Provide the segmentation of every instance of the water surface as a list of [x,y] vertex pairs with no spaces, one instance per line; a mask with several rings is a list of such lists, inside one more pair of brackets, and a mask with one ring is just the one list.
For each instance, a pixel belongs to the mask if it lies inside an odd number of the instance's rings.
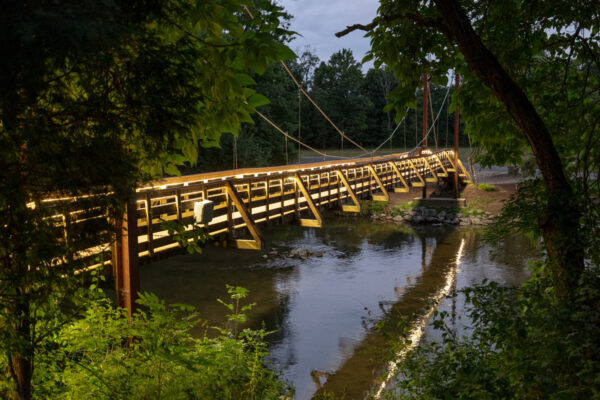
[[[480,232],[440,227],[423,227],[417,231],[406,225],[376,223],[356,217],[326,219],[322,229],[307,228],[291,225],[281,225],[263,228],[267,251],[260,252],[207,247],[201,255],[179,255],[141,267],[142,289],[154,292],[167,301],[195,305],[209,326],[224,326],[226,310],[216,299],[227,299],[225,284],[242,286],[250,290],[248,301],[258,303],[250,313],[248,325],[257,329],[264,323],[267,330],[277,330],[269,339],[271,357],[287,381],[295,387],[297,400],[309,399],[319,390],[346,392],[349,398],[361,398],[369,388],[378,383],[385,364],[381,354],[387,339],[374,327],[378,322],[392,328],[402,319],[410,323],[427,308],[429,299],[444,288],[450,269],[456,268],[455,259],[461,241],[465,241],[464,254],[456,276],[452,283],[454,288],[461,288],[486,279],[509,284],[519,284],[528,277],[524,262],[535,253],[525,240],[513,237],[501,248],[499,259],[490,259],[490,247],[482,242]],[[323,256],[303,260],[280,256],[291,248],[301,248],[323,251]]]

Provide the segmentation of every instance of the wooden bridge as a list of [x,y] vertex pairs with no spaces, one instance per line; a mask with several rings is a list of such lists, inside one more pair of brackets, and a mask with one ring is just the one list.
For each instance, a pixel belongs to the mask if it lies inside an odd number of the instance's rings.
[[[151,257],[156,254],[180,246],[165,230],[165,221],[176,221],[192,229],[194,222],[194,203],[209,199],[214,205],[214,216],[204,228],[207,233],[229,246],[257,250],[264,247],[258,224],[274,221],[297,221],[301,226],[321,227],[323,223],[319,208],[336,205],[346,212],[360,212],[361,207],[358,199],[368,196],[377,201],[388,201],[388,190],[399,192],[408,192],[410,187],[423,187],[427,182],[434,183],[455,170],[452,151],[425,152],[421,155],[412,157],[407,154],[399,154],[383,157],[274,167],[244,169],[163,179],[148,187],[138,189],[134,216],[137,221],[137,250],[139,258]],[[459,160],[459,176],[464,180],[468,179],[468,174]],[[240,238],[245,232],[249,238]]]
[[[210,235],[220,244],[245,249],[262,249],[264,244],[259,227],[263,223],[292,221],[308,227],[321,227],[323,223],[320,211],[322,207],[337,207],[346,212],[361,212],[359,199],[367,196],[377,201],[388,201],[389,191],[408,192],[411,187],[424,187],[428,183],[435,183],[458,170],[458,176],[463,182],[470,179],[466,169],[452,150],[432,151],[425,149],[416,154],[404,153],[378,157],[261,168],[241,169],[161,179],[136,190],[136,195],[127,206],[123,220],[117,223],[121,233],[116,241],[81,250],[76,257],[88,268],[98,268],[111,264],[117,283],[119,304],[131,310],[135,309],[134,296],[139,290],[138,260],[151,259],[158,254],[179,247],[181,243],[169,234],[167,224],[175,222],[189,231],[198,228]],[[195,203],[210,200],[213,207],[212,219],[204,225],[197,225],[194,216]],[[65,221],[77,223],[76,213],[63,216]]]

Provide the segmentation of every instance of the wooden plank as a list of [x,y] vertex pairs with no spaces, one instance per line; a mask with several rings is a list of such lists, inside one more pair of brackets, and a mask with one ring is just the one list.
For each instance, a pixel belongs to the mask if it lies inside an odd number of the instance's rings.
[[270,180],[267,178],[265,181],[265,187],[266,193],[265,200],[266,218],[267,223],[269,220],[270,212],[269,214],[270,196]]
[[458,163],[461,170],[462,170],[462,174],[459,173],[459,177],[464,178],[463,180],[467,183],[471,183],[472,181],[470,174],[468,172],[464,166],[460,159],[458,159]]
[[149,192],[147,192],[146,195],[145,205],[146,229],[148,240],[148,250],[151,257],[154,255],[153,250],[153,217],[152,200]]
[[442,152],[444,153],[444,154],[447,158],[449,162],[452,167],[447,169],[448,172],[456,172],[456,166],[453,159],[452,158],[447,151]]
[[438,177],[448,177],[448,172],[444,166],[442,161],[438,155],[437,154],[433,154],[433,156],[438,162],[442,170],[442,172],[440,173],[438,173]]
[[284,219],[285,197],[284,199],[285,191],[284,184],[284,180],[283,176],[280,180],[280,192],[279,194],[281,199],[280,200],[281,204],[280,205],[281,216],[280,214],[281,219],[281,223],[284,223],[283,217]]

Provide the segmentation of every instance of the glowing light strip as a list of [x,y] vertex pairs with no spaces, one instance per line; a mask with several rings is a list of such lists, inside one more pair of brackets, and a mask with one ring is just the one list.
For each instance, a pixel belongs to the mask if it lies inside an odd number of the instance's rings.
[[430,309],[414,327],[410,332],[408,339],[411,341],[410,345],[400,351],[396,355],[396,360],[389,363],[387,376],[380,386],[374,398],[378,400],[381,396],[388,383],[393,377],[397,371],[399,363],[402,362],[407,353],[418,345],[424,333],[427,323],[431,316],[437,308],[437,303],[442,299],[449,294],[452,284],[455,279],[460,262],[463,255],[465,241],[463,237],[455,260],[455,265],[446,275],[446,284],[442,290],[433,298],[435,300],[434,304]]

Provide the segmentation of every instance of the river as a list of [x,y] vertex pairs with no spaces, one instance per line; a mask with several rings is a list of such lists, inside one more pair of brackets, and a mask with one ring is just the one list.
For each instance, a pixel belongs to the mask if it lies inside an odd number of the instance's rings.
[[[401,318],[415,325],[428,308],[427,301],[440,294],[447,285],[459,289],[487,279],[510,285],[521,284],[528,276],[526,261],[537,253],[525,238],[512,237],[496,249],[497,257],[490,257],[491,247],[483,242],[481,231],[440,227],[422,227],[415,229],[406,225],[374,222],[360,217],[329,217],[321,229],[307,228],[291,225],[279,225],[263,228],[267,251],[263,252],[207,247],[202,254],[173,256],[141,267],[141,283],[143,290],[154,292],[168,302],[190,304],[196,307],[209,326],[224,326],[226,310],[216,299],[227,299],[226,284],[246,287],[250,291],[248,301],[258,304],[249,314],[248,327],[259,328],[264,323],[266,329],[277,331],[268,337],[272,362],[287,381],[295,387],[295,399],[308,400],[318,391],[327,390],[346,394],[350,398],[359,400],[370,387],[380,384],[384,364],[381,354],[386,345],[386,339],[374,326],[379,322],[394,327]],[[322,251],[324,255],[304,260],[280,256],[295,248]],[[462,306],[459,299],[443,301],[442,307],[451,307],[460,312]],[[455,260],[462,242],[463,252],[458,267]],[[435,336],[428,327],[424,333]]]

